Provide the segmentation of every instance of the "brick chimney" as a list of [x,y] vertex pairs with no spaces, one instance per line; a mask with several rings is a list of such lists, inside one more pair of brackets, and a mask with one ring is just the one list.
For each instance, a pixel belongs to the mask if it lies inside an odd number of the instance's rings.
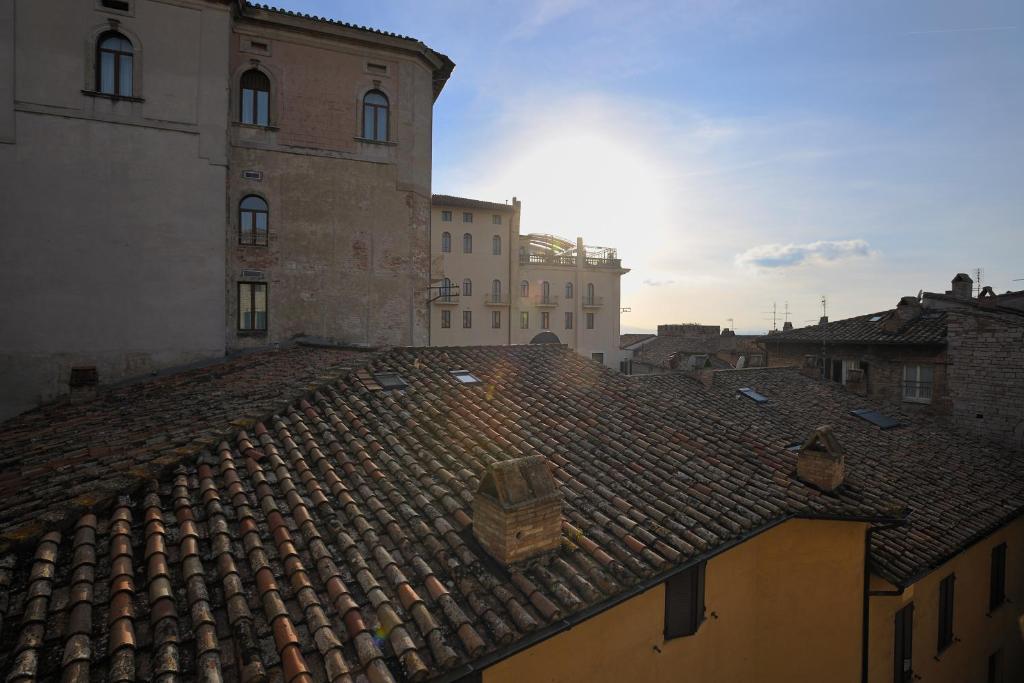
[[504,566],[525,562],[553,553],[561,546],[561,513],[562,499],[545,457],[537,455],[493,463],[487,468],[473,501],[473,533],[477,540],[489,554]]
[[845,474],[845,455],[829,424],[817,428],[800,448],[797,458],[797,477],[802,481],[823,491],[832,492],[843,483]]
[[922,313],[922,306],[916,296],[905,296],[900,299],[895,310],[894,314],[885,319],[881,326],[883,330],[890,333],[895,332],[901,328],[907,323],[917,318]]
[[819,325],[824,325],[828,324],[829,320],[827,315],[824,315],[819,318]]
[[793,329],[794,327],[792,322],[790,321],[784,321],[783,331],[789,331]]
[[964,273],[959,273],[952,279],[951,286],[951,293],[953,297],[968,299],[972,298],[973,294],[973,281],[971,277]]

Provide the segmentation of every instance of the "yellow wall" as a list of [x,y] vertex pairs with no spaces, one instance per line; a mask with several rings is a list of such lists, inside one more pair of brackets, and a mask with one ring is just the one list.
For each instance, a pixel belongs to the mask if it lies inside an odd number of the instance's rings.
[[[914,672],[929,683],[986,681],[988,656],[999,648],[1003,650],[1004,683],[1024,681],[1024,645],[1022,641],[1024,610],[1024,518],[1011,524],[960,554],[905,590],[903,595],[894,597],[872,597],[870,605],[870,683],[890,683],[893,679],[893,630],[896,611],[909,602],[914,602],[914,626],[912,664]],[[939,582],[951,572],[955,573],[953,633],[957,640],[937,658]],[[989,616],[988,611],[991,553],[993,546],[1007,542],[1006,593],[1009,600]],[[873,577],[872,589],[893,588]]]
[[695,635],[664,642],[664,583],[483,671],[485,683],[578,681],[643,683],[650,681],[738,682],[763,681],[853,683],[860,677],[863,558],[865,523],[791,520],[765,532],[708,561],[705,597],[707,619]]

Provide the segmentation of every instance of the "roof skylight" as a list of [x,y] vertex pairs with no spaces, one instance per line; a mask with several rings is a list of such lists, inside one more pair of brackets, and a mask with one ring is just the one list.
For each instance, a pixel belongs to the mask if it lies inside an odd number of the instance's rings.
[[751,388],[744,387],[746,388],[739,388],[738,392],[744,395],[758,403],[763,403],[768,401],[768,398]]
[[900,426],[898,421],[883,415],[877,411],[869,409],[858,409],[850,411],[852,415],[859,417],[876,425],[881,429],[888,429]]
[[395,372],[380,372],[374,374],[374,378],[381,387],[386,390],[394,390],[407,388],[408,384],[402,376]]
[[450,373],[459,383],[469,385],[482,384],[482,381],[477,377],[466,370],[460,370],[451,370]]
[[875,315],[869,318],[869,322],[876,322],[880,321],[883,317],[883,315]]

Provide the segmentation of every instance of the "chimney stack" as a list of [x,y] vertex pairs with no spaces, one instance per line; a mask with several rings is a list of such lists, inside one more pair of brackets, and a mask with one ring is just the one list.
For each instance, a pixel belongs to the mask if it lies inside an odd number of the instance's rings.
[[489,464],[473,500],[473,533],[477,540],[488,553],[504,566],[530,561],[557,552],[561,542],[561,519],[562,499],[545,457],[536,455]]
[[957,298],[970,299],[973,295],[973,281],[971,277],[964,273],[959,273],[952,279],[951,295]]
[[793,323],[790,321],[784,321],[783,331],[788,331],[793,329]]
[[897,331],[907,323],[917,318],[922,313],[922,307],[920,301],[915,296],[905,296],[900,299],[893,315],[888,316],[882,323],[882,328],[885,332],[892,333]]
[[825,492],[832,492],[843,483],[845,475],[845,455],[829,424],[817,428],[800,448],[797,458],[797,476],[800,480]]
[[818,325],[824,325],[828,324],[829,321],[827,315],[824,315],[820,317]]

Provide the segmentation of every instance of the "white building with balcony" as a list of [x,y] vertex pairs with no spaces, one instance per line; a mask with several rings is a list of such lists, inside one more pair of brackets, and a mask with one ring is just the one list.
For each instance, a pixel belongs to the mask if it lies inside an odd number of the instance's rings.
[[622,267],[615,249],[585,245],[581,237],[573,241],[547,234],[519,234],[520,202],[513,198],[511,205],[443,195],[433,195],[431,225],[431,280],[430,345],[451,346],[494,344],[561,343],[616,370],[623,355],[619,348],[620,276],[630,271]]

